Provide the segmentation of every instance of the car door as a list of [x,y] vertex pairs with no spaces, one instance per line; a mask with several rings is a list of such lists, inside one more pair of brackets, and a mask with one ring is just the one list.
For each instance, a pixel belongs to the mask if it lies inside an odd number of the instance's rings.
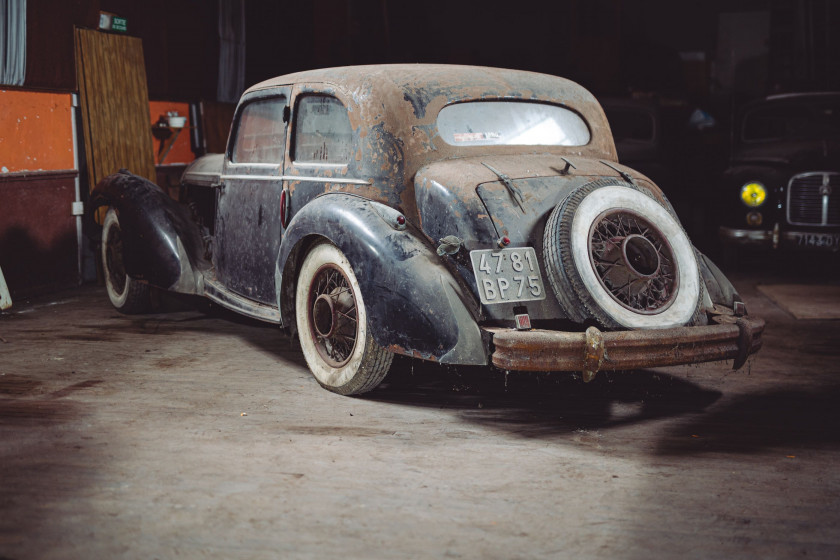
[[284,162],[289,111],[289,88],[278,88],[247,100],[238,109],[228,149],[218,200],[215,237],[213,251],[216,280],[226,289],[258,302],[276,305],[275,266],[282,235],[280,208],[282,188],[282,171]]

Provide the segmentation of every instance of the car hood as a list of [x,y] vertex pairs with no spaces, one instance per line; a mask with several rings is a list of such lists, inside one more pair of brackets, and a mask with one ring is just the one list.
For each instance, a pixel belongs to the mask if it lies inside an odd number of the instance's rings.
[[837,163],[840,158],[840,140],[834,139],[824,139],[822,140],[793,140],[743,144],[733,153],[733,163],[742,164],[752,164],[763,163],[790,166],[802,169],[820,169],[831,170],[837,168]]
[[610,161],[571,156],[564,158],[553,155],[517,155],[467,158],[442,161],[427,165],[418,172],[415,178],[415,194],[421,228],[434,244],[444,237],[457,236],[467,250],[496,246],[501,237],[508,237],[513,246],[541,246],[543,226],[553,208],[577,188],[596,179],[610,177],[623,180],[621,173],[626,173],[664,200],[660,192],[648,179],[629,168]]

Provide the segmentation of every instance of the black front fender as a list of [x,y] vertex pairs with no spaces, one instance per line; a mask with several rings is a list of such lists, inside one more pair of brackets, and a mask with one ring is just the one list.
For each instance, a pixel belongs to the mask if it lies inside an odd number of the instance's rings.
[[124,262],[127,274],[131,277],[168,290],[186,293],[201,293],[200,271],[206,268],[207,264],[203,257],[203,245],[199,228],[190,218],[187,209],[173,200],[159,187],[146,179],[122,170],[103,179],[92,191],[90,209],[91,215],[101,206],[111,206],[117,211],[123,236]]
[[284,234],[277,266],[278,299],[284,324],[294,325],[294,296],[297,280],[297,270],[311,244],[321,239],[329,240],[346,255],[358,279],[363,299],[368,311],[370,332],[377,343],[393,352],[446,363],[485,365],[488,358],[488,347],[476,322],[478,306],[472,295],[459,284],[437,255],[410,226],[404,230],[395,229],[375,210],[371,201],[358,196],[335,193],[316,198],[297,213]]

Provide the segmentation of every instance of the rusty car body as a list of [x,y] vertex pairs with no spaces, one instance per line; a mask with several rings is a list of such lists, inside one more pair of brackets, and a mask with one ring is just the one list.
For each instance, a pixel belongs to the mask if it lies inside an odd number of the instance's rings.
[[731,253],[742,247],[835,252],[840,251],[840,92],[777,94],[746,104],[734,128],[731,160],[721,183],[723,190],[718,199],[725,201],[720,237]]
[[226,153],[203,156],[186,169],[182,180],[188,205],[176,203],[151,183],[124,171],[107,177],[94,189],[94,207],[108,206],[102,236],[102,256],[109,296],[116,308],[129,313],[147,310],[149,285],[178,292],[199,294],[244,315],[281,325],[298,334],[307,363],[321,386],[344,395],[362,393],[377,387],[387,373],[395,353],[446,364],[490,365],[507,370],[583,372],[587,381],[598,371],[732,359],[736,369],[760,347],[764,321],[748,316],[740,295],[712,262],[693,248],[663,194],[649,179],[618,163],[607,119],[595,98],[581,86],[562,78],[521,71],[476,67],[416,64],[333,68],[286,75],[255,85],[243,94],[234,118]]

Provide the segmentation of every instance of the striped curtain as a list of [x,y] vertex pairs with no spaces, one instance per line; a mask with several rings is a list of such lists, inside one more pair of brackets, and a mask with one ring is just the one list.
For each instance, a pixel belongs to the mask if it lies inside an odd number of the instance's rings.
[[220,43],[219,72],[217,94],[217,101],[236,103],[244,90],[245,68],[245,16],[243,0],[219,0],[218,27]]
[[26,71],[26,0],[0,0],[0,84],[9,85],[23,85]]

